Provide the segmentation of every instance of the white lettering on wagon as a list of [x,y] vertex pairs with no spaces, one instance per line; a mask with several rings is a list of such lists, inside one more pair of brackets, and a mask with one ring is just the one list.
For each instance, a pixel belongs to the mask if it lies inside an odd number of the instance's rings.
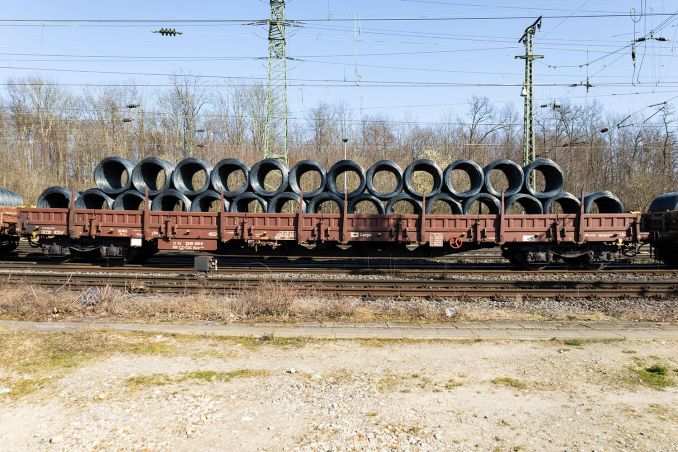
[[351,232],[350,235],[352,239],[361,238],[370,238],[374,235],[371,233],[365,233]]
[[294,231],[280,231],[278,232],[277,232],[274,238],[276,240],[295,240],[296,235]]

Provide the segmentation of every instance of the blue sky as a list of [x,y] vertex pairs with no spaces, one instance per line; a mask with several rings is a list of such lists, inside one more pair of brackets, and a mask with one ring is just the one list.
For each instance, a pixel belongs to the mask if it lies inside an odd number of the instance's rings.
[[[678,18],[648,15],[678,11],[678,0],[648,0],[643,10],[641,0],[506,1],[488,0],[453,1],[449,0],[292,0],[288,2],[288,19],[303,21],[288,32],[289,78],[290,117],[300,118],[320,101],[344,101],[358,114],[386,114],[397,119],[435,123],[444,115],[462,116],[467,109],[466,102],[473,95],[485,95],[498,104],[511,103],[522,113],[521,86],[471,86],[476,84],[509,85],[523,83],[523,62],[513,58],[524,50],[517,41],[525,28],[539,15],[563,17],[545,19],[535,39],[535,52],[547,56],[535,65],[536,83],[564,85],[586,82],[587,76],[594,87],[587,93],[583,87],[540,86],[535,89],[539,104],[565,98],[582,103],[597,100],[614,113],[630,112],[677,97]],[[215,85],[228,81],[217,77],[235,77],[244,82],[261,81],[266,75],[266,63],[267,47],[265,27],[240,24],[162,23],[185,33],[178,38],[165,38],[149,32],[161,24],[23,24],[0,22],[0,78],[4,80],[37,74],[51,81],[70,84],[112,84],[133,81],[143,84],[167,84],[168,76],[143,74],[189,73],[208,76],[204,82]],[[44,1],[6,2],[3,11],[5,19],[61,20],[66,19],[265,19],[268,15],[268,2],[254,0],[185,2],[173,1]],[[635,75],[629,46],[635,36],[643,36],[666,20],[673,20],[658,33],[670,42],[651,41],[638,46]],[[519,19],[471,20],[373,21],[377,18],[453,18],[525,16]],[[628,14],[634,7],[639,16],[636,24],[628,17],[582,19],[570,15]],[[70,71],[118,72],[120,74]],[[147,93],[162,88],[148,87]]]

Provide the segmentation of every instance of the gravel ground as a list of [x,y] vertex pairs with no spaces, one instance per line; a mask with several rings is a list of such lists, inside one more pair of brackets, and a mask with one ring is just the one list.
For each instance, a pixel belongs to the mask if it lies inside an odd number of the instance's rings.
[[[54,376],[29,395],[0,394],[0,448],[8,450],[464,450],[678,450],[678,391],[675,386],[656,387],[643,382],[634,370],[657,362],[669,368],[666,380],[674,384],[678,376],[678,347],[672,342],[622,342],[567,344],[556,342],[447,342],[315,341],[267,342],[150,336],[140,349],[116,347],[109,332],[106,346],[119,351],[51,369]],[[6,356],[0,369],[0,378],[30,378],[20,356]],[[39,340],[30,333],[14,339],[26,344]],[[54,335],[52,341],[75,341],[84,339]],[[88,343],[96,343],[97,337],[86,337]],[[40,347],[56,347],[41,342]]]

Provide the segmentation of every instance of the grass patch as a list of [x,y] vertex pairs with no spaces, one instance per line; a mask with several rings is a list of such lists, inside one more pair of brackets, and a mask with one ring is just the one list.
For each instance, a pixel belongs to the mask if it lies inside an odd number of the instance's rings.
[[578,339],[569,339],[571,340],[566,340],[564,341],[564,345],[576,347],[580,347],[583,346],[583,341],[582,341]]
[[305,338],[283,337],[276,337],[271,334],[265,334],[258,337],[251,336],[232,338],[233,337],[223,338],[228,341],[234,341],[238,344],[253,348],[255,348],[266,345],[279,347],[298,348],[303,348],[310,340]]
[[162,343],[157,343],[149,342],[132,346],[130,351],[135,354],[144,355],[167,354],[171,352],[171,348],[168,344]]
[[463,386],[463,382],[454,379],[450,379],[445,383],[444,388],[448,390]]
[[220,372],[208,370],[206,371],[200,371],[186,372],[180,375],[177,381],[199,380],[211,382],[226,382],[240,378],[250,378],[265,377],[271,374],[268,371],[262,370],[241,369],[239,370],[224,372]]
[[0,387],[7,387],[12,391],[8,393],[0,394],[0,401],[3,397],[16,398],[31,394],[43,387],[54,380],[54,378],[48,377],[38,378],[34,379],[30,378],[22,378],[17,380],[9,379],[0,381]]
[[153,374],[128,378],[125,382],[125,385],[132,390],[136,391],[148,387],[160,386],[167,385],[173,383],[173,379],[169,375],[160,373],[155,373],[157,374]]
[[673,379],[669,375],[669,368],[661,364],[655,364],[651,366],[643,368],[631,368],[637,378],[637,382],[649,387],[660,390],[674,385],[675,383]]
[[526,384],[516,379],[509,377],[498,377],[491,380],[492,383],[496,385],[505,386],[517,389],[524,389],[528,386]]
[[622,353],[627,354],[635,354],[638,353],[634,350],[623,350]]

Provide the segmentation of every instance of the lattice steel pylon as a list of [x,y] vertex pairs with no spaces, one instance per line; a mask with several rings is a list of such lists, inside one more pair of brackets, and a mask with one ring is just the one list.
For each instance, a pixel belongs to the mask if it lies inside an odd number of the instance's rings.
[[276,158],[288,163],[288,115],[287,92],[286,19],[285,21],[285,0],[270,0],[271,16],[269,22],[269,39],[268,74],[266,109],[266,118],[264,142],[264,158]]

